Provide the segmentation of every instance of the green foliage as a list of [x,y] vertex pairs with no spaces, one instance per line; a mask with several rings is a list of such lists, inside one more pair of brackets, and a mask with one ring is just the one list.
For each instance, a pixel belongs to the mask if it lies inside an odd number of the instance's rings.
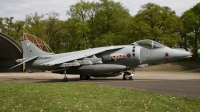
[[113,45],[120,42],[115,42],[118,38],[118,34],[124,30],[125,22],[126,18],[130,16],[127,9],[123,7],[121,3],[119,2],[115,2],[111,0],[101,0],[100,3],[94,2],[87,2],[81,1],[70,7],[70,9],[67,13],[71,16],[71,18],[76,20],[74,24],[77,27],[73,27],[75,28],[75,32],[70,32],[76,34],[76,38],[81,39],[79,38],[83,38],[83,42],[84,41],[82,46],[85,46],[86,48],[102,46]]
[[13,31],[12,30],[12,35],[10,35],[15,41],[16,39],[16,42],[20,45],[21,45],[19,39],[20,38],[22,37],[24,32],[24,27],[23,29],[25,22],[23,21],[16,21],[13,25],[12,27]]
[[187,43],[188,42],[190,46],[189,47],[194,51],[195,57],[193,58],[197,59],[198,57],[198,50],[200,47],[199,43],[200,37],[200,16],[199,12],[200,8],[200,3],[197,4],[193,7],[186,11],[185,11],[181,17],[184,25],[185,25],[185,33],[184,38],[187,39]]
[[[178,32],[179,27],[180,27],[179,19],[180,18],[175,15],[175,11],[171,10],[170,8],[165,6],[163,7],[160,6],[153,3],[149,3],[142,6],[141,5],[141,10],[139,10],[137,15],[132,18],[132,22],[129,27],[135,32],[132,33],[140,38],[137,39],[146,39],[146,38],[161,42],[162,43],[171,47],[176,45],[180,40],[180,36]],[[172,40],[174,41],[171,41]]]
[[36,111],[51,111],[56,112],[54,111],[60,112],[67,111],[71,112],[72,111],[86,111],[84,112],[95,111],[99,112],[106,111],[119,111],[128,112],[132,111],[139,112],[148,111],[152,112],[163,111],[174,111],[178,112],[187,111],[196,112],[200,111],[200,106],[199,108],[200,100],[195,100],[184,98],[180,98],[171,96],[161,95],[132,90],[120,88],[109,87],[91,84],[77,84],[53,83],[27,83],[29,84],[23,83],[0,83],[0,107],[1,111],[9,112],[12,111],[20,112],[23,111],[29,112]]
[[24,31],[27,33],[29,33],[36,36],[40,38],[43,38],[44,28],[45,26],[44,17],[43,13],[42,15],[38,15],[37,11],[35,14],[26,15],[25,23],[24,28],[25,26]]
[[5,17],[4,19],[4,23],[5,23],[3,28],[3,32],[7,35],[10,36],[12,36],[12,33],[13,29],[12,29],[14,24],[13,21],[14,17],[9,17],[11,18]]
[[120,2],[116,2],[108,0],[101,0],[100,7],[102,8],[96,14],[94,18],[95,25],[91,31],[96,33],[93,35],[97,35],[96,39],[101,39],[105,41],[108,37],[109,38],[108,42],[103,42],[106,44],[104,44],[105,46],[109,44],[110,45],[115,45],[121,42],[115,40],[120,40],[119,36],[117,35],[121,35],[121,38],[123,38],[122,33],[124,29],[125,31],[125,23],[127,18],[130,17],[128,10],[125,7],[124,8]]
[[58,43],[61,43],[60,38],[60,36],[56,34],[63,28],[63,21],[61,21],[57,18],[59,18],[59,13],[54,12],[50,12],[50,13],[45,14],[48,16],[46,20],[45,18],[45,32],[47,39],[49,45],[51,49],[55,52],[57,52]]
[[136,15],[132,16],[129,14],[129,10],[120,2],[116,2],[112,0],[107,0],[93,1],[91,2],[87,1],[81,0],[75,4],[71,5],[69,10],[67,10],[67,15],[70,16],[66,21],[59,20],[59,13],[53,11],[48,13],[39,15],[37,12],[33,14],[26,15],[26,19],[23,21],[13,21],[14,17],[6,17],[4,18],[0,17],[0,32],[10,36],[18,42],[23,33],[29,33],[38,37],[45,41],[51,48],[55,53],[66,52],[85,49],[90,48],[102,46],[115,45],[129,44],[135,41],[143,39],[151,39],[162,43],[170,47],[182,47],[188,50],[192,49],[194,52],[196,58],[197,56],[197,50],[199,49],[200,29],[200,3],[197,4],[189,10],[185,11],[181,17],[177,16],[174,10],[169,7],[165,6],[160,6],[156,4],[152,3],[148,3],[141,6],[141,8]]

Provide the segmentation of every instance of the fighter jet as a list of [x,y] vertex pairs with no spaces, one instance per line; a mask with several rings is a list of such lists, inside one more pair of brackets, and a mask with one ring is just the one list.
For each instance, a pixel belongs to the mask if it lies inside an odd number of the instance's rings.
[[15,61],[19,64],[11,68],[17,67],[25,62],[26,68],[29,72],[35,72],[48,70],[53,73],[57,73],[64,74],[63,81],[68,81],[66,74],[76,74],[80,75],[80,80],[87,80],[91,77],[112,77],[124,74],[122,75],[124,80],[132,79],[132,77],[135,73],[135,68],[144,67],[148,66],[148,64],[153,63],[166,61],[171,60],[187,58],[192,57],[193,53],[186,51],[182,49],[173,49],[154,41],[146,39],[147,40],[141,40],[133,43],[129,45],[111,46],[92,48],[84,50],[64,53],[58,54],[51,53],[47,53],[41,50],[35,45],[26,38],[22,38],[20,39],[22,46],[24,58],[22,59],[18,59]]

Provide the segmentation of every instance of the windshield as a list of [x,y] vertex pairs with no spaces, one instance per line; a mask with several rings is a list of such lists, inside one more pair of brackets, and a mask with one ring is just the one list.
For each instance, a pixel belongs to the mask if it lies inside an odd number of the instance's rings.
[[150,40],[140,40],[142,41],[137,41],[136,43],[141,46],[146,47],[144,48],[155,49],[165,47],[165,46],[157,42]]

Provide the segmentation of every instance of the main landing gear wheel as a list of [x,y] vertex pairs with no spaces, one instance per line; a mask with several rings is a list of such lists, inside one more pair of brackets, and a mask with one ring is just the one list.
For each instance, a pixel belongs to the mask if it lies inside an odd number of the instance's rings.
[[130,72],[125,72],[123,76],[123,80],[133,80],[132,75]]
[[63,81],[66,82],[68,81],[68,78],[63,78]]
[[80,74],[80,79],[83,80],[89,80],[90,79],[90,75],[82,74]]
[[65,68],[63,81],[66,82],[68,81],[68,79],[66,75],[66,68]]

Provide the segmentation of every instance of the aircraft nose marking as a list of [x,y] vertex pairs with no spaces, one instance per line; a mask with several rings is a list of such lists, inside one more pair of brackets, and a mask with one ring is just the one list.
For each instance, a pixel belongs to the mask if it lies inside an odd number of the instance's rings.
[[167,52],[166,51],[165,55],[167,59],[172,60],[174,59],[169,57],[169,53]]
[[165,53],[166,57],[169,57],[169,53],[167,52]]
[[191,56],[194,56],[194,53],[192,52],[190,52]]
[[168,60],[169,58],[169,53],[167,52],[166,51],[165,55]]

